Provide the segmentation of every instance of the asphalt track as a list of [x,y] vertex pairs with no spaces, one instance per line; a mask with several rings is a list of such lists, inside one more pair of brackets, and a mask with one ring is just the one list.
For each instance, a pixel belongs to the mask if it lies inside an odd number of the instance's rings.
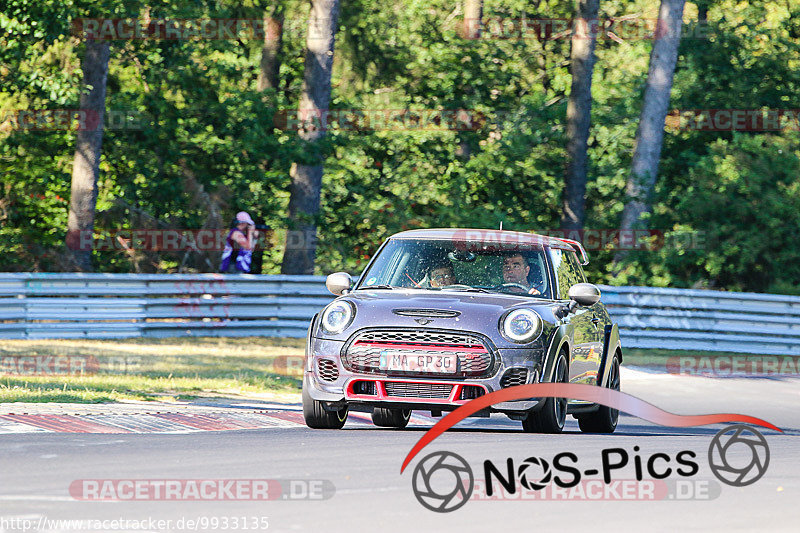
[[[772,455],[766,475],[748,487],[733,487],[719,483],[710,470],[706,456],[712,438],[724,425],[693,428],[660,427],[623,414],[617,432],[610,436],[584,435],[570,417],[565,434],[554,436],[521,433],[520,424],[504,418],[468,419],[434,441],[419,456],[444,449],[463,456],[480,479],[484,459],[503,465],[509,456],[519,463],[531,455],[549,459],[562,451],[577,454],[580,466],[599,466],[602,448],[625,448],[633,457],[635,445],[644,459],[659,451],[673,457],[682,450],[695,451],[700,469],[690,482],[680,490],[668,479],[668,493],[660,493],[657,500],[626,499],[620,488],[583,497],[580,493],[554,495],[552,500],[472,501],[452,513],[436,513],[421,507],[410,486],[417,458],[402,476],[399,468],[407,453],[433,421],[425,417],[414,418],[409,429],[402,431],[378,429],[356,416],[340,431],[310,430],[295,422],[298,405],[270,407],[285,423],[247,430],[103,434],[42,432],[0,434],[0,531],[38,531],[255,531],[256,522],[268,531],[574,531],[674,531],[743,530],[797,531],[800,518],[800,379],[728,378],[719,379],[646,373],[623,369],[623,391],[679,414],[738,413],[760,417],[782,428],[785,434],[763,429]],[[284,491],[273,501],[80,501],[69,490],[75,479],[117,479],[268,479],[284,481]],[[303,492],[318,479],[336,488],[319,499],[305,499]],[[731,461],[749,461],[749,448],[732,449]],[[633,464],[614,473],[617,480],[633,480]],[[253,404],[227,405],[229,412],[253,412]],[[115,519],[143,521],[124,529]],[[51,522],[64,519],[87,521],[69,524]],[[288,480],[298,480],[291,495]]]

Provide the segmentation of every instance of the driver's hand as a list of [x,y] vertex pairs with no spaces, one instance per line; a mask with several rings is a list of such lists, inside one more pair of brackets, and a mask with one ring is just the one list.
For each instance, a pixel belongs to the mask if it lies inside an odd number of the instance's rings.
[[541,293],[540,291],[535,288],[531,288],[528,292],[528,294],[535,295],[540,295]]

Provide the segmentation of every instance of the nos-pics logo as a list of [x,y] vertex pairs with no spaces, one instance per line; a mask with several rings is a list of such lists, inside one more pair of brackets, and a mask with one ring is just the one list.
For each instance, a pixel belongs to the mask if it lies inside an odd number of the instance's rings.
[[414,493],[419,502],[425,507],[433,511],[442,513],[454,511],[464,505],[469,499],[474,488],[474,478],[472,470],[468,463],[460,456],[451,452],[442,451],[429,454],[418,463],[413,473],[412,484]]
[[[713,437],[708,450],[708,460],[712,473],[723,483],[737,487],[743,487],[754,483],[764,475],[769,465],[770,454],[766,439],[753,427],[738,423],[721,430]],[[475,485],[475,479],[472,469],[463,457],[448,451],[438,451],[425,456],[414,469],[412,480],[413,491],[420,504],[433,511],[445,513],[454,511],[465,505],[472,495]],[[554,481],[559,483],[557,466],[540,457],[530,457],[519,463],[515,470],[508,473],[517,475],[515,480],[505,480],[510,490],[518,482],[520,486],[532,491],[542,490]],[[698,473],[697,465],[686,457],[695,457],[694,451],[679,452],[678,464],[689,468],[675,470],[682,476],[690,476]],[[656,472],[654,457],[659,457],[663,463],[667,454],[655,454],[646,462],[648,474],[659,480],[672,474],[672,468],[662,465],[661,472]],[[608,455],[604,454],[602,467],[604,482],[610,483],[610,472],[627,464],[627,453],[624,463],[606,461]],[[582,472],[572,467],[561,467],[563,471],[572,476],[570,484],[578,484]],[[485,472],[499,471],[490,461],[486,461],[492,468],[485,468]],[[637,479],[641,480],[641,466],[637,457]],[[492,479],[485,479],[485,485],[491,487]],[[597,469],[585,473],[601,474]]]

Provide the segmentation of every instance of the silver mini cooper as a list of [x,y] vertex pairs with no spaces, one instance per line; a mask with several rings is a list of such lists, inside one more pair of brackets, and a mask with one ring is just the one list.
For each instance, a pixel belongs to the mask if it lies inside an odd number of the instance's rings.
[[[588,258],[582,246],[575,241],[508,231],[461,229],[410,230],[390,237],[376,253],[354,286],[348,273],[335,273],[327,277],[327,288],[339,297],[313,318],[308,334],[302,398],[305,421],[310,428],[341,429],[350,410],[370,411],[377,426],[400,428],[407,426],[412,410],[428,411],[436,417],[484,394],[517,385],[546,382],[579,383],[619,389],[622,354],[618,331],[600,300],[600,290],[587,282],[582,267]],[[498,403],[477,415],[499,412],[519,421],[527,432],[561,433],[568,413],[578,419],[581,431],[611,433],[617,427],[618,411],[596,404],[557,398],[535,399]]]

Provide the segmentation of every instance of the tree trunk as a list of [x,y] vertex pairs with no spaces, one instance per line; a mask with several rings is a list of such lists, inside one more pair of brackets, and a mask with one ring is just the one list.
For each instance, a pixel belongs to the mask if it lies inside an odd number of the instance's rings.
[[464,39],[480,39],[482,27],[481,25],[483,8],[483,0],[465,0],[463,5],[464,11],[463,33]]
[[561,225],[563,229],[582,229],[585,218],[585,197],[588,168],[588,142],[591,120],[591,84],[595,60],[596,28],[599,6],[599,0],[576,0],[576,19],[571,40],[571,64],[570,68],[572,80],[567,110],[567,151],[568,159],[565,177],[565,184],[563,196],[563,209]]
[[98,187],[97,188],[104,124],[104,114],[109,56],[109,42],[87,41],[85,54],[82,65],[84,89],[80,98],[80,108],[87,118],[76,134],[76,144],[71,183],[71,193],[67,232],[67,261],[69,269],[84,272],[92,272],[90,239],[83,238],[91,235],[93,231]]
[[[462,30],[462,36],[466,39],[480,39],[482,26],[483,0],[464,0],[463,5],[464,14]],[[455,149],[455,156],[464,161],[469,161],[472,156],[472,151],[468,140],[462,134]],[[461,87],[461,90],[465,97],[473,96],[474,92],[473,87]]]
[[698,12],[698,22],[701,24],[707,24],[708,20],[708,13],[711,1],[709,0],[703,0],[695,2],[697,6]]
[[279,72],[281,61],[282,36],[284,20],[284,9],[283,4],[279,2],[276,6],[264,13],[264,41],[261,54],[259,75],[257,81],[257,87],[258,91],[263,91],[267,89],[278,89],[279,77]]
[[[262,92],[268,89],[278,91],[280,79],[279,74],[281,62],[283,28],[285,17],[284,1],[280,0],[275,5],[264,12],[264,41],[262,46],[257,86],[258,91]],[[257,274],[262,274],[265,249],[263,245],[257,245],[253,251],[250,273]],[[270,131],[274,126],[274,116],[263,117]],[[257,213],[256,218],[257,223],[264,223]]]
[[[651,54],[642,110],[637,130],[631,172],[626,183],[626,195],[628,199],[622,214],[621,230],[630,230],[650,208],[649,202],[656,182],[663,139],[665,120],[668,109],[680,38],[683,11],[685,0],[662,0]],[[622,250],[614,256],[617,263],[626,255],[626,251]]]
[[296,163],[292,166],[290,196],[288,215],[290,228],[287,232],[287,241],[281,271],[285,274],[313,274],[316,249],[317,226],[316,221],[320,206],[321,185],[323,173],[323,160],[321,143],[326,133],[326,117],[330,102],[334,46],[339,10],[339,0],[312,0],[307,39],[304,79],[298,113],[301,124],[300,137],[308,143],[309,159],[316,160],[313,164]]

